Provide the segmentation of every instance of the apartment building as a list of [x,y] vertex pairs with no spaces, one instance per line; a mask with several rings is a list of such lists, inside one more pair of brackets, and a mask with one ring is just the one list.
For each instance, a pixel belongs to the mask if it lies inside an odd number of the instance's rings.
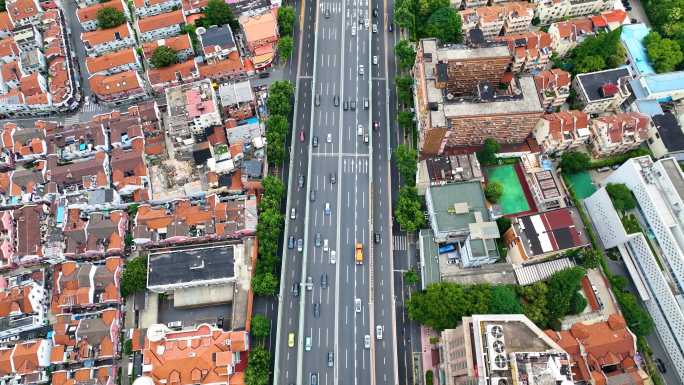
[[134,35],[128,23],[125,23],[120,26],[108,29],[81,33],[81,40],[85,46],[88,56],[99,56],[128,47],[132,47],[136,44]]
[[532,3],[536,5],[536,16],[540,19],[540,23],[544,25],[567,18],[573,18],[595,14],[612,9],[614,2],[610,0],[531,0]]
[[136,71],[142,68],[140,61],[135,49],[131,48],[127,48],[97,57],[87,57],[85,61],[87,71],[92,75],[110,75],[122,72],[135,70]]
[[37,0],[7,0],[5,5],[7,13],[12,24],[15,28],[32,25],[38,22],[44,11]]
[[595,157],[604,157],[625,152],[638,147],[649,137],[650,125],[650,118],[646,115],[636,112],[629,112],[625,113],[618,113],[613,115],[603,116],[593,119],[591,123],[592,138],[591,143],[592,152]]
[[528,31],[534,16],[534,8],[529,3],[517,2],[509,2],[496,5],[474,8],[470,8],[460,11],[462,22],[462,29],[465,36],[472,30],[477,28],[482,31],[485,39],[491,40],[502,34],[512,34]]
[[142,45],[143,55],[145,59],[149,62],[154,52],[158,47],[165,46],[174,50],[180,62],[183,62],[192,57],[194,54],[189,34],[182,34],[180,35],[166,38],[143,43]]
[[627,66],[618,68],[588,73],[578,74],[573,81],[572,87],[576,91],[577,97],[583,105],[583,111],[590,114],[597,114],[609,111],[616,111],[628,99],[631,94],[629,83],[631,79],[631,75]]
[[562,105],[566,101],[570,94],[571,82],[571,74],[561,69],[555,68],[554,69],[542,71],[535,75],[534,79],[541,105],[545,110],[550,111],[554,110]]
[[535,127],[533,135],[545,154],[555,155],[561,154],[565,151],[574,149],[583,144],[588,143],[591,137],[590,122],[588,114],[581,111],[573,110],[554,113],[544,115],[539,121]]
[[162,39],[169,37],[180,35],[182,27],[186,24],[185,16],[182,10],[178,10],[138,19],[137,24],[137,29],[139,33],[139,38],[144,42]]
[[112,0],[105,2],[99,3],[83,8],[78,8],[76,15],[84,31],[92,31],[96,30],[98,26],[97,21],[97,14],[101,9],[108,8],[112,8],[124,13],[128,18],[128,7],[124,4],[123,0]]
[[160,14],[169,12],[173,10],[181,7],[181,0],[133,0],[134,10],[135,13],[138,18],[144,18]]
[[563,57],[573,48],[587,37],[595,35],[593,24],[591,20],[586,18],[573,20],[554,23],[549,26],[548,32],[551,37],[553,50],[558,56]]
[[114,103],[127,100],[134,100],[143,98],[146,94],[143,81],[137,71],[133,70],[129,70],[111,75],[92,75],[89,79],[90,86],[93,92],[101,101],[109,103]]
[[552,54],[552,41],[550,35],[545,32],[527,32],[525,33],[508,35],[495,38],[496,41],[502,41],[507,43],[513,56],[513,61],[511,71],[515,73],[523,72],[532,73],[547,69],[550,65],[549,61]]
[[684,176],[675,158],[666,158],[655,162],[648,156],[629,159],[604,180],[604,184],[613,183],[624,183],[635,196],[638,206],[638,211],[634,213],[642,218],[641,223],[645,223],[644,231],[654,236],[649,241],[655,243],[657,254],[653,254],[648,241],[641,232],[631,234],[627,233],[618,214],[614,208],[604,186],[584,201],[585,205],[604,247],[609,248],[617,247],[634,282],[637,293],[645,305],[655,324],[655,330],[674,366],[670,368],[678,377],[680,382],[684,382],[684,313],[680,300],[684,286],[684,242],[684,214],[681,209],[684,205]]
[[45,289],[45,272],[42,270],[36,270],[24,275],[11,276],[3,279],[3,283],[7,286],[0,291],[0,323],[2,327],[0,331],[0,338],[5,338],[40,328],[46,324],[47,320],[47,307],[46,305],[49,300],[49,291]]
[[196,81],[200,79],[199,69],[195,60],[191,58],[191,59],[163,68],[150,68],[147,73],[148,80],[153,90],[158,93],[162,93],[169,88]]
[[52,348],[52,342],[48,339],[31,339],[33,340],[21,341],[13,346],[7,346],[0,348],[0,367],[5,368],[5,370],[0,371],[0,381],[9,384],[24,384],[28,385],[49,383],[50,379],[48,368],[50,365],[50,356]]

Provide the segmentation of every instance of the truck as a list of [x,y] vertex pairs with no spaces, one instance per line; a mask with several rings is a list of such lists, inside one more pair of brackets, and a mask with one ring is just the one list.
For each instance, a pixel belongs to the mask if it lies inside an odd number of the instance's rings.
[[355,258],[356,264],[360,265],[363,264],[363,258],[364,260],[363,253],[363,247],[361,243],[356,243],[355,250]]

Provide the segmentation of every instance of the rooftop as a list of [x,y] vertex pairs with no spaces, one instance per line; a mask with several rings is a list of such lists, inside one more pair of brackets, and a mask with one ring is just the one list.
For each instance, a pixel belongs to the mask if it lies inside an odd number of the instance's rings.
[[580,83],[586,94],[587,98],[590,102],[606,99],[602,92],[602,88],[606,85],[618,85],[623,78],[630,79],[630,70],[626,67],[619,67],[621,68],[611,69],[595,72],[579,74],[576,77],[577,81]]
[[150,32],[159,29],[185,23],[185,18],[182,10],[178,10],[160,14],[140,19],[137,22],[138,30],[142,33]]
[[277,21],[274,12],[269,11],[261,14],[249,17],[245,17],[241,22],[247,42],[250,43],[257,43],[262,40],[266,39],[275,38],[277,37]]
[[684,151],[684,133],[676,117],[671,112],[665,112],[663,114],[652,116],[652,120],[667,150],[671,152]]
[[[537,92],[535,83],[533,78],[528,76],[519,78],[519,83],[520,87],[519,92],[511,97],[497,97],[496,95],[478,100],[444,102],[444,115],[448,118],[454,118],[464,116],[506,114],[529,112],[543,112]],[[487,94],[494,85],[482,85],[481,90]],[[482,97],[483,93],[479,95]]]
[[476,223],[478,215],[481,221],[489,221],[489,212],[485,204],[485,199],[481,184],[479,181],[468,182],[455,183],[439,186],[432,186],[428,188],[429,195],[426,197],[431,219],[435,220],[433,227],[438,229],[438,231],[452,231],[467,230],[470,224]]
[[245,80],[247,81],[224,83],[220,85],[218,91],[221,103],[224,106],[230,106],[241,103],[248,103],[254,101],[254,94],[249,80]]
[[589,244],[587,237],[579,232],[582,228],[576,213],[573,214],[570,209],[566,208],[550,211],[539,214],[517,218],[517,222],[514,226],[516,231],[521,239],[529,257],[587,245]]
[[87,57],[85,61],[86,67],[89,73],[92,74],[113,69],[120,66],[135,63],[137,60],[137,54],[133,48],[126,48],[121,50],[103,55],[98,57]]
[[234,253],[242,251],[242,246],[234,245],[223,245],[215,246],[209,245],[184,250],[168,251],[150,254],[148,260],[148,287],[181,285],[186,286],[207,284],[207,282],[220,282],[234,279],[234,268],[235,258]]
[[92,47],[117,40],[128,38],[130,35],[129,33],[130,29],[128,24],[125,23],[117,27],[101,30],[97,30],[89,32],[83,32],[81,35],[81,39],[87,46]]
[[236,48],[232,31],[229,25],[223,26],[212,26],[206,30],[203,34],[199,35],[203,48],[205,54],[208,55],[221,50],[232,50]]
[[640,75],[655,74],[655,70],[651,65],[648,59],[648,55],[642,41],[650,31],[650,28],[646,27],[643,23],[624,25],[620,36],[622,43],[625,47],[633,61],[632,64],[638,70]]
[[192,46],[190,38],[188,34],[182,34],[180,35],[166,38],[143,43],[142,46],[144,56],[149,60],[154,52],[155,49],[161,46],[166,46],[172,49],[177,52],[190,49]]
[[98,11],[104,8],[113,8],[119,11],[124,12],[124,6],[122,0],[115,0],[99,3],[83,8],[77,9],[77,16],[80,23],[84,23],[90,21],[96,21]]

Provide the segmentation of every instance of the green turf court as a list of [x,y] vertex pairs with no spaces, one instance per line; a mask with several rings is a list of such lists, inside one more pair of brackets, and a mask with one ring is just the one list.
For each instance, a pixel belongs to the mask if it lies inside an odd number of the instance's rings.
[[592,181],[590,174],[586,170],[578,173],[567,176],[567,180],[571,183],[569,187],[573,189],[578,199],[584,199],[588,197],[593,194],[596,190],[596,188]]
[[487,174],[489,182],[499,182],[503,187],[503,193],[498,203],[501,207],[503,215],[514,214],[530,210],[528,202],[526,198],[520,181],[515,170],[514,165],[503,165],[487,169]]

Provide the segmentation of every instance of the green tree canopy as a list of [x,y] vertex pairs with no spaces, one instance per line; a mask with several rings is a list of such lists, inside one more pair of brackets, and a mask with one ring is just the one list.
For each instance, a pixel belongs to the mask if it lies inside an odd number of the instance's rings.
[[504,188],[502,184],[498,182],[489,182],[486,186],[484,193],[485,193],[485,196],[489,202],[494,203],[498,202],[501,197],[503,193]]
[[228,24],[234,33],[240,29],[240,25],[238,21],[235,17],[229,5],[223,0],[209,0],[204,12],[205,15],[201,23],[203,26],[208,27],[214,25],[218,26]]
[[425,220],[422,209],[422,199],[417,193],[415,187],[407,186],[403,186],[399,191],[399,195],[395,211],[395,218],[403,230],[410,232],[415,231],[421,228],[425,225]]
[[178,56],[176,52],[171,48],[167,46],[163,45],[156,48],[153,52],[150,62],[154,67],[159,68],[167,67],[178,62]]
[[0,0],[0,12],[6,11],[6,1],[4,0]]
[[491,289],[491,293],[488,312],[490,314],[523,314],[523,309],[518,298],[514,287],[507,285],[494,285]]
[[402,39],[395,46],[395,54],[398,60],[399,67],[403,70],[407,70],[413,67],[415,61],[416,53],[412,45],[408,40]]
[[278,13],[277,17],[280,35],[281,36],[292,36],[294,26],[295,18],[295,12],[293,6],[283,6],[278,9]]
[[636,297],[630,293],[621,291],[617,292],[614,292],[629,328],[636,336],[644,337],[650,334],[653,330],[654,326],[653,321],[649,314],[637,301]]
[[462,30],[462,21],[459,12],[454,8],[449,6],[436,9],[427,20],[424,30],[423,37],[434,37],[445,43],[461,43],[463,39]]
[[496,221],[498,229],[501,235],[502,235],[510,228],[512,223],[510,218],[505,217],[501,217],[496,220]]
[[413,79],[408,76],[396,76],[395,80],[397,91],[398,100],[405,105],[409,106],[413,104],[413,91],[412,93]]
[[439,331],[457,326],[463,316],[468,315],[470,306],[463,287],[454,283],[444,282],[429,284],[425,291],[414,293],[406,304],[408,312],[409,318],[419,323],[433,328]]
[[253,336],[259,338],[263,338],[267,337],[270,333],[270,323],[268,319],[264,315],[260,314],[255,314],[252,318],[250,326],[250,331]]
[[402,129],[406,132],[410,131],[414,125],[414,115],[412,112],[408,111],[399,111],[397,118],[399,126]]
[[99,10],[96,15],[98,27],[102,29],[114,28],[123,24],[126,22],[126,18],[123,12],[111,7],[106,7]]
[[606,63],[603,57],[596,55],[591,55],[579,59],[575,64],[574,69],[576,73],[585,73],[594,72],[602,70],[606,68]]
[[609,183],[606,187],[606,191],[611,199],[615,209],[623,213],[636,207],[636,201],[631,191],[625,184],[619,184]]
[[624,64],[626,59],[626,52],[620,40],[621,27],[613,31],[601,33],[587,38],[569,52],[564,58],[555,60],[554,64],[574,74],[596,71],[616,67]]
[[284,117],[288,117],[292,110],[292,98],[294,94],[294,88],[291,82],[285,80],[277,81],[271,84],[269,88],[269,92],[266,104],[270,115],[280,115]]
[[585,170],[589,167],[590,163],[590,157],[586,153],[577,151],[567,151],[562,154],[560,164],[561,169],[565,172],[569,174],[574,174]]
[[279,211],[285,192],[285,187],[282,181],[278,178],[269,174],[262,181],[263,193],[259,205],[259,209],[262,211],[269,209]]
[[496,155],[500,149],[500,145],[494,138],[488,138],[484,141],[483,148],[477,153],[477,157],[480,163],[484,165],[490,165],[496,163]]
[[248,385],[269,385],[271,371],[270,364],[270,355],[269,351],[259,346],[254,346],[249,353],[249,358],[245,372],[245,383]]
[[581,295],[579,291],[576,291],[571,298],[569,312],[571,314],[579,314],[583,312],[587,305],[587,301],[584,296]]
[[414,285],[418,283],[420,279],[420,278],[416,271],[412,269],[410,269],[405,272],[404,273],[404,283],[407,285]]
[[138,292],[142,292],[146,290],[147,274],[147,258],[140,256],[127,261],[124,268],[121,280],[121,294],[124,298],[130,295]]
[[266,149],[268,161],[271,165],[279,166],[283,164],[285,160],[286,155],[285,146],[285,136],[281,132],[275,131],[267,131],[265,136],[268,144]]
[[405,184],[412,186],[415,185],[415,180],[417,168],[417,163],[418,159],[416,150],[404,144],[399,144],[394,152],[394,159],[398,170]]
[[279,285],[278,278],[273,274],[269,272],[264,272],[266,273],[255,274],[252,279],[252,288],[254,292],[257,296],[271,296],[276,295]]
[[284,36],[279,39],[278,44],[279,57],[282,62],[286,62],[292,54],[294,48],[294,44],[293,40],[291,36]]
[[660,34],[655,31],[651,31],[643,40],[649,59],[658,73],[669,72],[674,71],[677,66],[681,63],[684,58],[684,55],[678,42],[667,38],[662,38]]

